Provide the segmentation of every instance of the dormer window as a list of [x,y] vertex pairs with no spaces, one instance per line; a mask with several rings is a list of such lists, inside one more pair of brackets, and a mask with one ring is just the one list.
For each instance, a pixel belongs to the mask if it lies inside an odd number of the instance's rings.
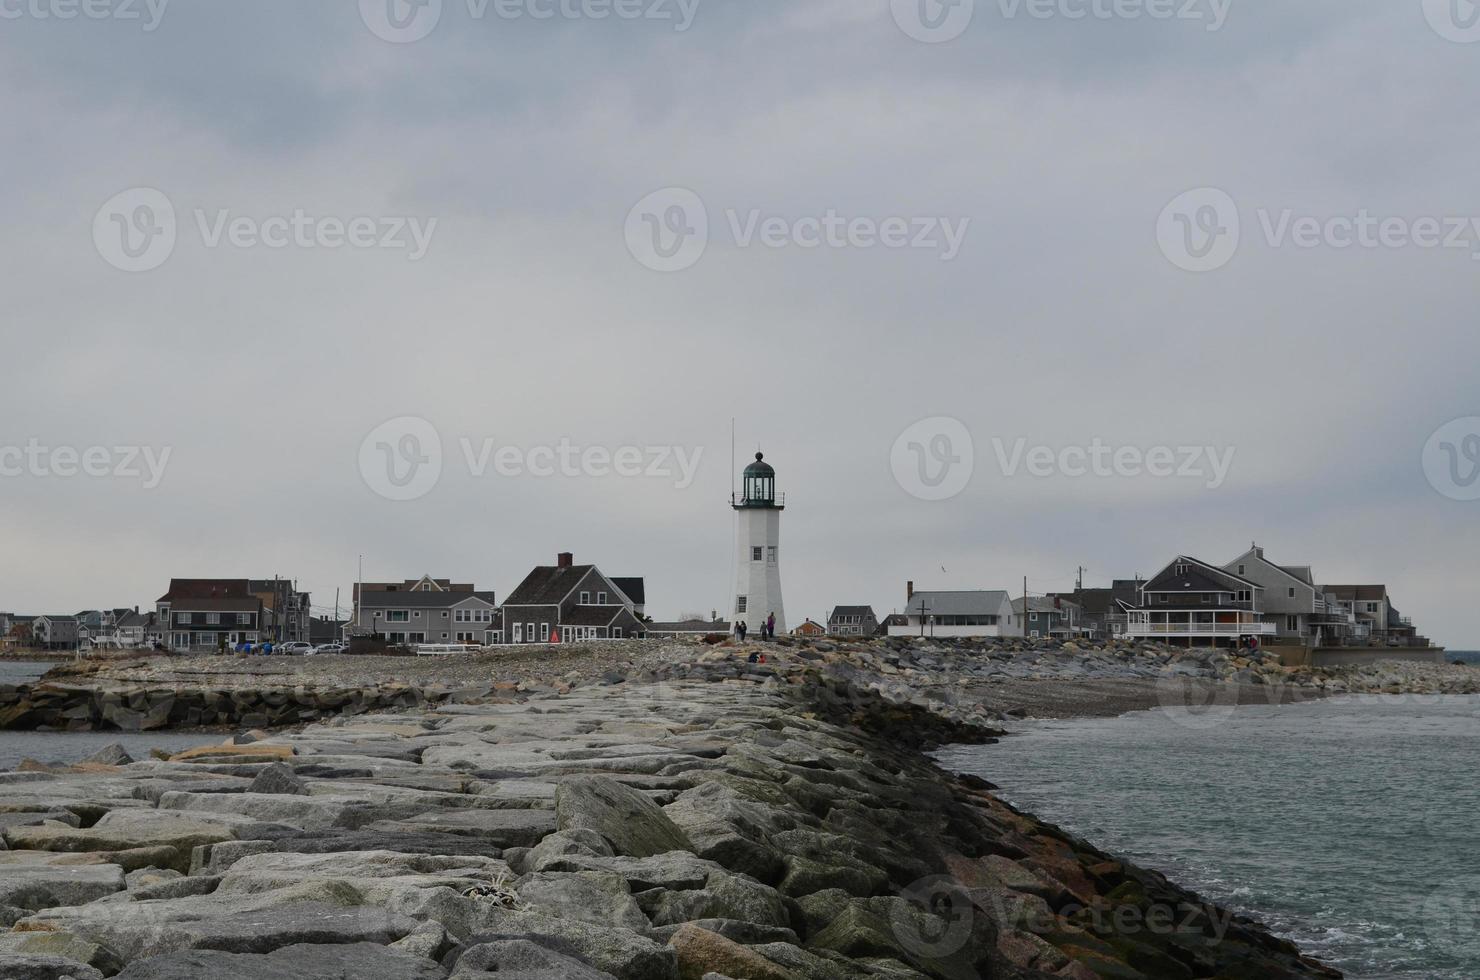
[[591,593],[588,591],[582,591],[580,594],[579,605],[590,605]]

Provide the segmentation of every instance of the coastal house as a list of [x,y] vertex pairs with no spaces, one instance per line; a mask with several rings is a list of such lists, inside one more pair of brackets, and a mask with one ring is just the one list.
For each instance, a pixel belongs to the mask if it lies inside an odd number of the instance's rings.
[[828,618],[826,629],[827,635],[838,636],[872,636],[878,630],[878,619],[870,606],[838,606],[834,608]]
[[793,636],[816,637],[827,635],[830,632],[828,628],[817,623],[808,618],[803,623],[792,630],[791,632]]
[[1263,586],[1263,606],[1260,613],[1262,621],[1274,627],[1273,641],[1311,646],[1345,645],[1355,632],[1355,619],[1351,611],[1329,597],[1327,588],[1317,585],[1310,565],[1281,565],[1267,559],[1263,548],[1255,544],[1249,550],[1224,566],[1225,570]]
[[268,628],[265,606],[260,596],[251,592],[249,579],[214,579],[172,578],[167,592],[156,600],[156,625],[163,643],[175,650],[217,650],[243,643],[258,643],[272,638]]
[[409,589],[367,589],[359,594],[355,609],[346,631],[352,635],[375,637],[393,645],[454,644],[485,646],[500,642],[500,629],[494,592],[471,589],[419,588]]
[[949,638],[993,638],[1013,635],[1011,603],[1007,592],[998,590],[960,591],[914,591],[914,582],[909,582],[906,591],[905,625],[889,627],[889,635]]
[[647,625],[635,614],[633,600],[595,565],[576,565],[570,552],[558,554],[556,565],[534,568],[506,599],[501,607],[505,625],[502,642],[508,644],[567,642],[596,639],[624,639],[644,636],[648,631]]
[[248,580],[248,591],[262,601],[267,635],[275,642],[306,642],[310,641],[311,617],[310,593],[297,590],[292,581],[285,578]]
[[1116,579],[1109,588],[1086,588],[1081,585],[1072,592],[1062,593],[1050,593],[1049,597],[1060,598],[1077,606],[1077,634],[1093,639],[1104,640],[1125,634],[1128,618],[1128,610],[1139,603],[1140,578],[1126,580]]
[[74,650],[79,648],[79,621],[75,615],[44,615],[36,618],[31,625],[33,644],[39,648],[49,650]]
[[1188,556],[1179,556],[1141,586],[1139,603],[1128,611],[1127,636],[1136,639],[1153,639],[1177,645],[1223,645],[1250,637],[1263,640],[1275,635],[1275,624],[1265,622],[1262,615],[1265,588],[1256,582],[1219,567]]
[[135,609],[126,612],[116,620],[114,636],[120,645],[130,647],[140,647],[149,645],[157,619],[156,613],[143,613]]
[[32,646],[33,636],[33,626],[36,616],[7,613],[4,617],[3,631],[0,631],[0,646],[11,648],[23,648]]
[[904,628],[908,626],[908,619],[903,613],[890,613],[884,617],[876,631],[875,636],[886,636],[891,635],[890,631],[896,627]]
[[1407,647],[1430,647],[1428,638],[1419,635],[1411,619],[1400,612],[1394,604],[1386,586],[1381,584],[1361,585],[1327,585],[1322,587],[1327,596],[1328,606],[1336,606],[1354,619],[1350,644],[1360,646]]
[[1050,596],[1030,597],[1012,600],[1013,624],[1013,635],[1034,638],[1052,638],[1067,639],[1078,635],[1079,607],[1073,603],[1059,597]]

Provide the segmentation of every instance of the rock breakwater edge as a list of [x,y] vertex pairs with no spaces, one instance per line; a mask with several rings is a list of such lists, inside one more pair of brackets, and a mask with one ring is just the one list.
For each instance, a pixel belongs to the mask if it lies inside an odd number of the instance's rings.
[[[600,649],[583,681],[497,681],[471,693],[460,675],[446,698],[316,721],[297,730],[138,762],[114,751],[82,763],[0,775],[0,977],[245,978],[471,978],[485,976],[691,980],[872,977],[1274,980],[1339,976],[1258,926],[997,800],[986,782],[941,771],[920,750],[941,743],[995,739],[997,711],[967,694],[984,653],[910,642],[764,646],[768,663],[750,663],[748,647],[648,644],[618,672]],[[1023,650],[994,665],[1041,673],[1063,650]],[[1136,648],[1129,660],[1174,669],[1183,655]]]

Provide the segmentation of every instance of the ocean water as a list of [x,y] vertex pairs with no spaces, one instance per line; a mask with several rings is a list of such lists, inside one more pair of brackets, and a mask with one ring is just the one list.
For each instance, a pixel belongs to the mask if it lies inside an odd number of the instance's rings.
[[[75,763],[111,744],[122,744],[135,759],[146,759],[153,747],[173,752],[223,741],[224,735],[181,734],[165,732],[128,734],[119,732],[83,733],[47,733],[0,731],[0,771],[12,770],[27,758],[45,762]],[[0,661],[0,684],[26,684],[38,678],[54,663],[15,661]]]
[[1211,900],[1258,918],[1309,953],[1361,980],[1476,980],[1480,972],[1480,697],[1352,697],[1298,705],[1225,708],[1197,716],[1157,710],[1104,720],[1029,722],[1021,734],[991,746],[948,748],[937,756],[946,767],[976,774],[999,785],[1005,799],[1102,847],[1160,871]]

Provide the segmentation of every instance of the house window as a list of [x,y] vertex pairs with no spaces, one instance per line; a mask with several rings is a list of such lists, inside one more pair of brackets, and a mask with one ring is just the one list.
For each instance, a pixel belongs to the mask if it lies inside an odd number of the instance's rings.
[[1368,602],[1366,605],[1366,611],[1369,613],[1376,613],[1378,609],[1377,603],[1372,602]]
[[402,632],[392,632],[387,635],[387,639],[389,643],[398,645],[404,643],[406,639],[406,634]]
[[1252,590],[1240,590],[1238,593],[1238,600],[1242,602],[1247,602],[1252,601]]
[[220,613],[206,613],[206,625],[220,625]]
[[1246,574],[1246,566],[1242,564],[1238,566],[1238,575],[1242,577]]
[[614,627],[611,634],[613,638],[622,638],[622,629]]
[[747,610],[748,597],[744,596],[738,596],[736,602],[736,613],[741,614],[745,614]]
[[590,591],[582,591],[580,595],[579,605],[590,605]]
[[1295,587],[1290,587],[1288,590],[1288,598],[1295,598],[1296,592]]
[[1299,626],[1298,616],[1292,615],[1287,617],[1287,631],[1292,632],[1298,632]]
[[441,618],[448,618],[448,613],[445,609],[441,613]]
[[512,642],[517,644],[523,642],[523,624],[518,623],[514,623],[512,627]]
[[470,632],[456,632],[456,642],[463,643],[469,643],[474,642],[474,634]]
[[607,605],[607,592],[599,592],[597,595],[597,605]]
[[1180,575],[1188,574],[1189,568],[1188,564],[1176,564],[1175,574]]
[[192,623],[192,613],[178,613],[177,623],[181,625],[188,625]]
[[546,623],[542,623],[540,627],[540,637],[542,642],[548,642],[550,635],[550,624]]
[[763,548],[760,546],[754,546],[751,548],[752,556],[752,561],[761,562],[763,558]]
[[250,625],[252,620],[251,614],[247,613],[239,613],[236,620],[238,625]]
[[413,644],[424,643],[426,642],[426,633],[410,633],[408,636],[408,641]]
[[404,623],[409,622],[410,617],[408,611],[404,610],[388,610],[385,614],[386,621],[392,623]]
[[[1029,621],[1034,623],[1038,622],[1038,614],[1035,612],[1029,614]],[[1033,635],[1037,635],[1036,633]]]

